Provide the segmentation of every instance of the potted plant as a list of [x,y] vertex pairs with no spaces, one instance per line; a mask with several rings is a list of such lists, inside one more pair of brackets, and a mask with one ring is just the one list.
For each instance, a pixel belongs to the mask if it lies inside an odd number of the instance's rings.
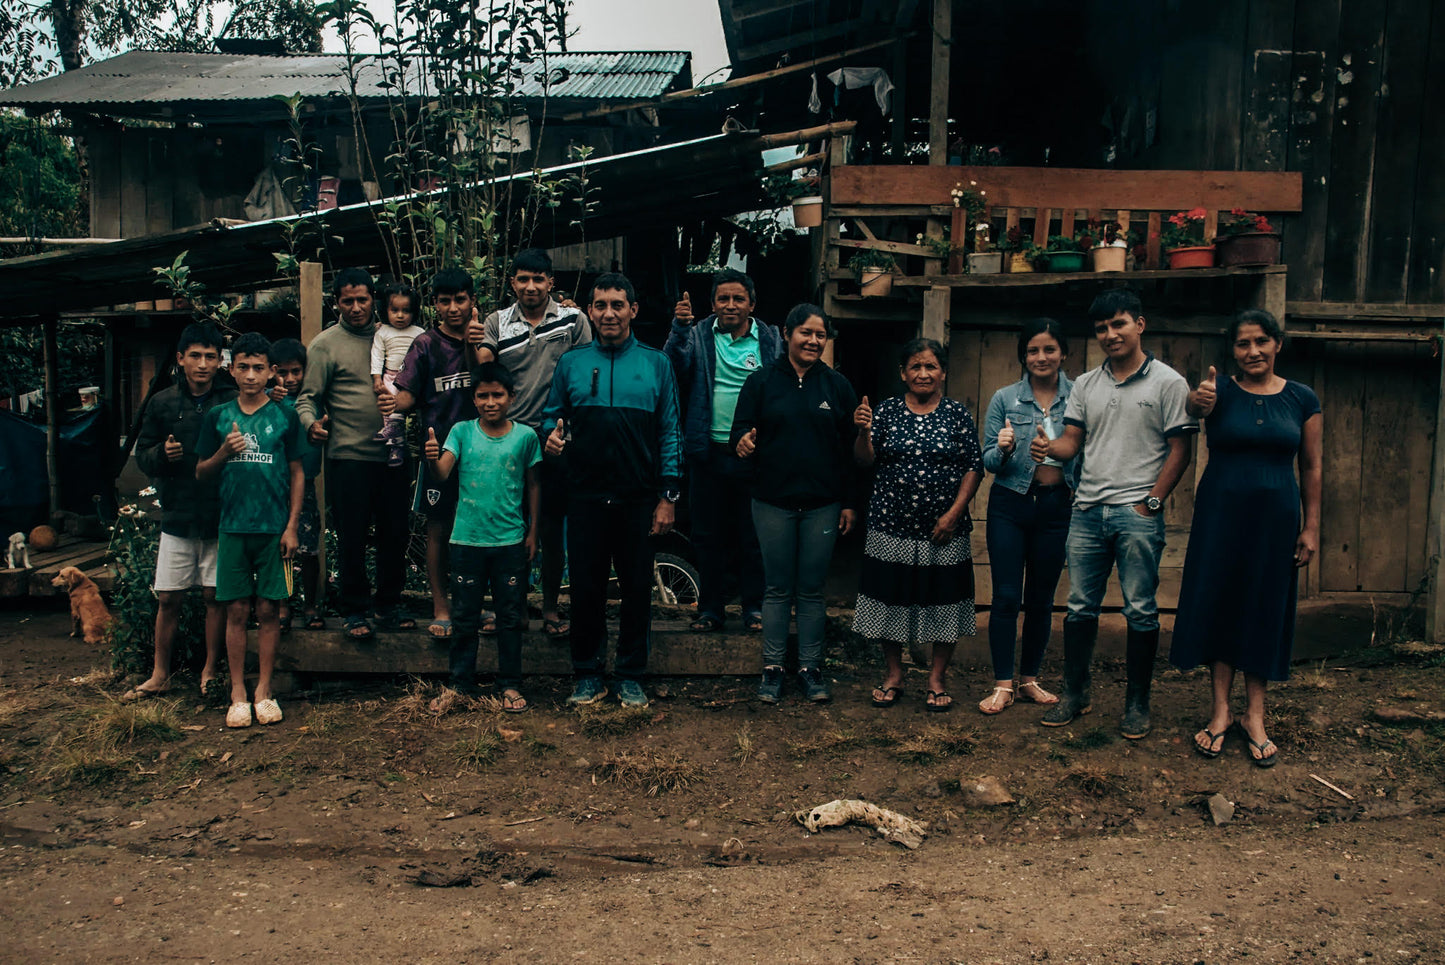
[[823,199],[821,195],[820,178],[815,175],[803,175],[796,177],[781,173],[772,175],[765,183],[765,189],[770,197],[779,205],[790,204],[792,208],[794,223],[797,228],[819,227],[822,223],[822,211]]
[[873,249],[862,249],[847,262],[847,268],[853,272],[860,285],[860,293],[866,297],[878,297],[888,295],[891,291],[895,262],[892,255],[884,251]]
[[1264,215],[1255,214],[1240,208],[1231,209],[1229,218],[1221,223],[1216,239],[1217,261],[1221,267],[1254,266],[1278,264],[1280,254],[1280,235]]
[[1204,238],[1204,222],[1207,212],[1203,207],[1179,212],[1171,216],[1161,232],[1161,246],[1166,252],[1171,270],[1191,268],[1208,268],[1214,266],[1215,248]]
[[1089,242],[1085,241],[1081,242],[1078,238],[1061,235],[1055,235],[1048,238],[1042,259],[1049,272],[1083,272],[1086,253]]
[[1116,222],[1091,219],[1075,236],[1082,244],[1087,244],[1092,270],[1096,272],[1125,271],[1131,243],[1129,238],[1136,232],[1126,230]]
[[1035,271],[1034,263],[1042,252],[1041,248],[1034,244],[1031,236],[1026,234],[1019,226],[1015,225],[1008,229],[999,247],[1004,254],[1005,269],[1010,273],[1030,273]]
[[984,220],[973,225],[974,249],[967,257],[969,274],[994,274],[1003,272],[1003,253],[998,250],[991,250],[991,226]]

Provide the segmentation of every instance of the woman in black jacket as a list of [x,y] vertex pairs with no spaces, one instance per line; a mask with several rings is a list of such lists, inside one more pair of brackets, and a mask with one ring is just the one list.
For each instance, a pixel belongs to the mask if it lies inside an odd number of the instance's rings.
[[849,382],[820,360],[831,330],[818,306],[801,303],[789,313],[783,326],[786,355],[749,376],[739,395],[730,437],[738,455],[756,463],[752,511],[762,553],[766,589],[763,605],[763,673],[758,697],[775,704],[781,695],[784,672],[783,663],[791,613],[796,608],[801,688],[809,701],[824,702],[831,697],[821,671],[825,618],[824,585],[835,538],[850,531],[855,522],[852,448],[855,435],[854,412],[859,402]]

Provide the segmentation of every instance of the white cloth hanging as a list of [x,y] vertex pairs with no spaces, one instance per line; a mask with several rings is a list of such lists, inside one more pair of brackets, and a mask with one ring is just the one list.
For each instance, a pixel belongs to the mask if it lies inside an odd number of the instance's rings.
[[827,78],[836,85],[843,86],[847,89],[855,89],[872,86],[881,113],[887,117],[890,112],[890,96],[895,87],[887,72],[878,67],[842,67],[828,74]]

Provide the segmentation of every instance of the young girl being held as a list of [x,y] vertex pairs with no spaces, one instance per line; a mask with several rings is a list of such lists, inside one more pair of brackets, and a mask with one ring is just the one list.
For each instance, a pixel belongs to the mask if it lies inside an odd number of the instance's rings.
[[[413,288],[397,284],[385,287],[382,294],[384,324],[378,325],[373,341],[370,367],[374,392],[378,395],[395,392],[394,380],[415,338],[425,331],[416,323],[420,317],[421,301],[419,293]],[[405,462],[405,415],[399,411],[386,416],[374,440],[384,442],[388,449],[388,466],[399,466]]]

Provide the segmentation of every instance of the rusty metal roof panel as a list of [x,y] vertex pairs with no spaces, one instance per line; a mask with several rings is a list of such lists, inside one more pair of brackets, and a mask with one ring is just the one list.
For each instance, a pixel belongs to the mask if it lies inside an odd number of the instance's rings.
[[[344,55],[298,55],[278,56],[132,51],[98,63],[0,93],[0,106],[32,107],[149,105],[262,100],[299,93],[307,99],[345,96],[349,86]],[[640,52],[553,52],[524,68],[515,96],[601,100],[657,97],[677,84],[690,85],[689,53],[678,51]],[[383,100],[391,93],[384,84],[383,64],[374,58],[364,58],[356,63],[356,95],[363,100]]]

